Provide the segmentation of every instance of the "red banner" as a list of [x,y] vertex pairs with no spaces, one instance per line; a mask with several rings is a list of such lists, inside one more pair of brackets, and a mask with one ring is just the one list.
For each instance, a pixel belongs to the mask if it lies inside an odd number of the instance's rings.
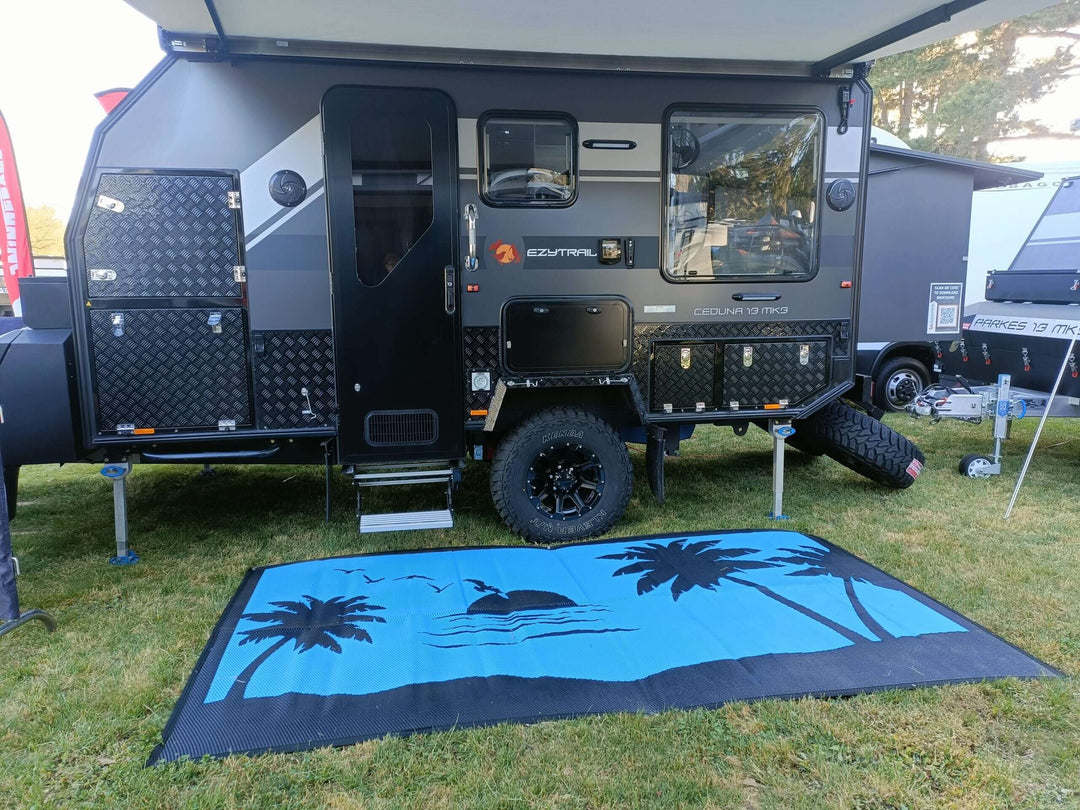
[[33,263],[26,216],[11,140],[5,120],[0,113],[0,265],[3,283],[16,316],[21,316],[21,304],[19,297],[18,278],[33,276]]

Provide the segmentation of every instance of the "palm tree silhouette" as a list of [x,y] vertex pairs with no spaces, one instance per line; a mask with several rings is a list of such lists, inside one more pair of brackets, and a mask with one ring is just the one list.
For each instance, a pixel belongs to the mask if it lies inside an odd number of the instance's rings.
[[686,539],[678,539],[666,544],[648,543],[643,546],[633,546],[621,553],[601,556],[597,559],[632,560],[638,561],[614,572],[613,576],[642,574],[637,583],[637,593],[643,595],[671,580],[671,592],[674,601],[695,586],[714,591],[725,581],[749,587],[770,598],[818,622],[854,643],[863,642],[867,639],[812,609],[791,600],[760,583],[736,576],[750,570],[778,567],[776,562],[738,559],[758,551],[750,548],[723,549],[718,547],[717,541],[709,540],[691,543]]
[[[781,548],[792,556],[769,558],[775,562],[791,565],[808,566],[799,570],[790,572],[786,576],[832,576],[843,580],[846,594],[854,610],[867,629],[882,640],[896,637],[885,629],[865,608],[854,589],[854,582],[868,583],[864,576],[866,566],[857,558],[847,553],[834,553],[832,549],[809,546],[801,546],[797,548]],[[878,586],[898,590],[887,581]]]
[[224,700],[237,701],[243,699],[247,685],[257,669],[275,652],[288,642],[293,640],[297,652],[302,653],[319,646],[339,654],[343,651],[335,638],[372,642],[370,634],[356,624],[360,622],[386,622],[381,616],[365,615],[367,611],[385,610],[382,606],[367,603],[368,596],[356,596],[349,598],[337,596],[325,601],[309,595],[303,595],[306,602],[288,601],[270,602],[280,610],[263,613],[243,614],[241,618],[260,623],[274,623],[267,626],[243,631],[239,646],[249,643],[257,643],[273,638],[279,639],[260,653],[237,677]]

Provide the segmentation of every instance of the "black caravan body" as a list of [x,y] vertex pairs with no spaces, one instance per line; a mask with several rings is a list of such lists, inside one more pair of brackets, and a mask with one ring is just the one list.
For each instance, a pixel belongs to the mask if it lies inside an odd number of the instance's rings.
[[1070,347],[1073,340],[1080,340],[1080,241],[1080,177],[1063,178],[1057,191],[1007,270],[988,272],[985,293],[987,300],[972,305],[965,311],[962,334],[945,351],[944,371],[970,380],[992,383],[1004,374],[1010,375],[1012,386],[1038,392],[1051,392],[1064,365],[1058,396],[1069,408],[1053,415],[1080,415],[1076,402],[1080,396],[1080,360]]
[[[684,31],[665,28],[663,6],[597,0],[575,9],[576,21],[468,16],[458,5],[419,0],[405,16],[395,4],[265,2],[254,12],[241,0],[130,0],[159,24],[167,58],[110,114],[95,135],[67,236],[71,307],[65,312],[43,288],[37,315],[27,294],[27,329],[4,337],[5,457],[10,464],[71,460],[167,462],[336,462],[349,467],[361,485],[452,480],[465,457],[492,457],[492,494],[506,521],[531,538],[580,538],[609,527],[629,500],[630,466],[624,440],[650,436],[652,484],[662,483],[662,457],[693,424],[805,419],[852,387],[871,94],[858,60],[997,21],[1021,10],[1005,0],[849,8],[837,19],[794,1],[769,9],[769,26],[752,7],[699,8],[701,19]],[[45,430],[35,404],[47,394],[70,411],[48,452],[29,438]],[[35,362],[72,396],[30,391],[18,381]],[[37,325],[69,318],[68,327],[38,330]],[[367,527],[407,527],[397,519]]]
[[931,375],[945,349],[961,332],[973,192],[1040,178],[1037,172],[874,143],[870,144],[867,201],[856,371],[873,377],[875,401],[884,410],[900,411],[931,382]]

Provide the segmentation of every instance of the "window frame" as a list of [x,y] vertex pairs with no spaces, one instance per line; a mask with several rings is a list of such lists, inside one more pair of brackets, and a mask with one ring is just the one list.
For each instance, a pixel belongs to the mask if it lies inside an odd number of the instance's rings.
[[[477,188],[479,197],[485,206],[496,208],[540,208],[559,209],[571,207],[577,200],[579,191],[578,122],[571,113],[555,111],[515,110],[498,109],[488,110],[481,114],[477,120]],[[499,200],[489,197],[486,185],[487,176],[485,127],[492,118],[502,118],[524,121],[561,121],[569,124],[571,144],[569,173],[571,194],[566,200]]]
[[[665,110],[661,120],[661,206],[660,273],[664,280],[672,284],[733,283],[806,283],[815,279],[820,272],[821,236],[821,224],[825,209],[824,200],[826,153],[828,118],[821,107],[809,105],[753,105],[709,104],[688,102],[671,104]],[[769,117],[811,115],[817,119],[821,147],[818,161],[815,194],[815,203],[818,234],[811,255],[812,271],[804,276],[794,277],[782,275],[765,276],[758,274],[750,274],[715,276],[673,276],[667,263],[670,234],[669,216],[670,208],[670,142],[669,131],[673,116],[680,113],[712,113],[724,115]]]

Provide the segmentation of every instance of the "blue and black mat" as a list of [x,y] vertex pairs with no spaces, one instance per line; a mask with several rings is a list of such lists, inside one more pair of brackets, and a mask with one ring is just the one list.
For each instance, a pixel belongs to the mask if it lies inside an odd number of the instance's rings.
[[649,712],[771,697],[848,695],[876,690],[999,678],[1053,676],[1058,672],[921,593],[822,539],[787,531],[742,531],[668,535],[586,543],[555,548],[499,547],[378,554],[300,562],[251,570],[224,614],[164,730],[164,742],[151,755],[150,764],[190,757],[296,750],[455,727],[534,721],[616,711]]

